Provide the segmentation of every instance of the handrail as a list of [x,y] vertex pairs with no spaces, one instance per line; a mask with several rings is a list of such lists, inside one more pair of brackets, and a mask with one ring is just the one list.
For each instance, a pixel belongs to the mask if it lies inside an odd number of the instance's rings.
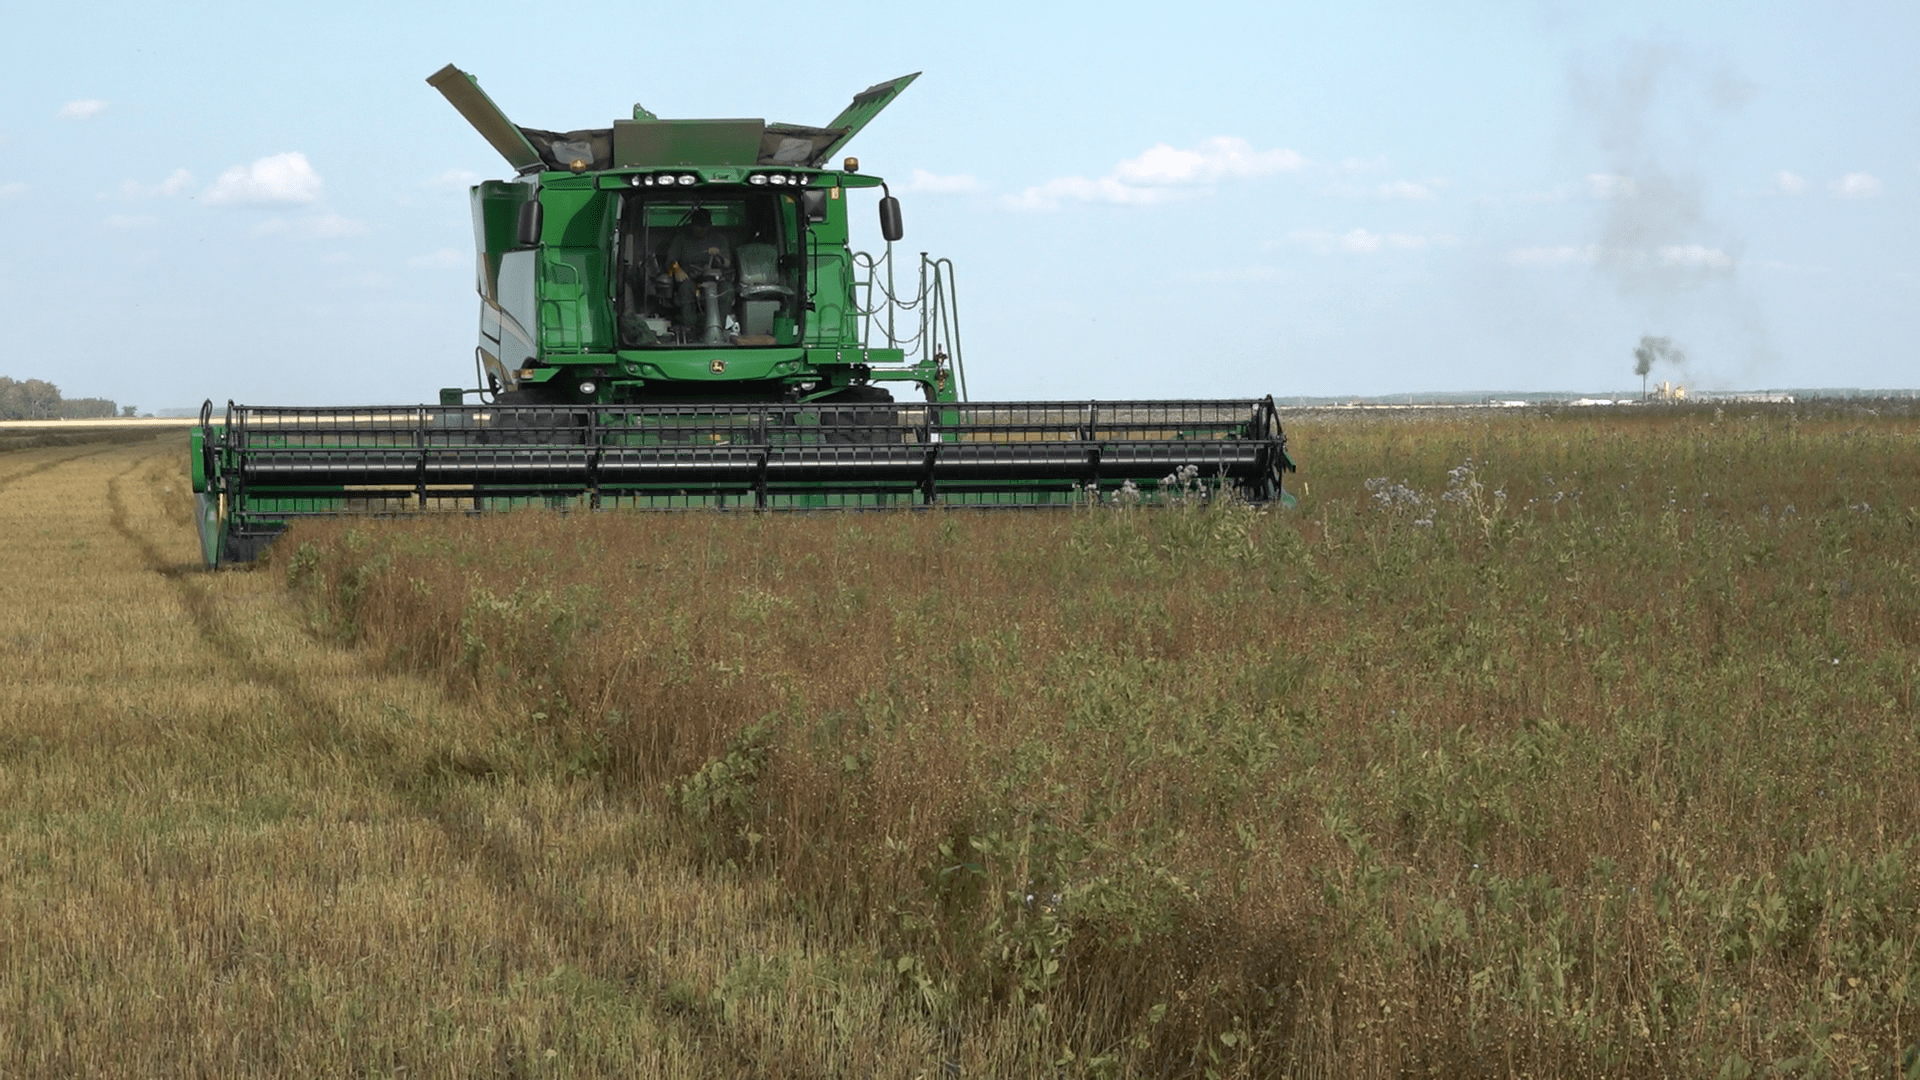
[[[891,243],[879,257],[860,251],[853,254],[855,273],[855,314],[862,320],[861,337],[866,346],[900,349],[911,362],[952,368],[962,401],[968,398],[960,342],[956,276],[952,260],[920,253],[917,289],[911,296],[904,296],[896,281],[893,252]],[[911,334],[902,330],[899,317],[909,314],[917,315]]]

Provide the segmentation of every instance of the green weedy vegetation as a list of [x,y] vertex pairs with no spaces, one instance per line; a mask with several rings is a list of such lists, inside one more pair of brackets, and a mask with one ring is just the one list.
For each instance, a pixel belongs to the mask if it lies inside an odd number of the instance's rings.
[[[510,516],[302,526],[273,556],[318,631],[523,717],[437,774],[434,784],[483,786],[536,767],[635,815],[664,818],[701,873],[774,884],[780,910],[865,963],[848,983],[886,988],[877,1013],[943,1033],[937,1061],[894,1063],[908,1073],[1124,1076],[1457,1075],[1630,1076],[1913,1075],[1919,942],[1920,421],[1912,411],[1799,407],[1453,419],[1291,421],[1303,498],[1288,512],[1225,505],[1031,514]],[[773,953],[711,985],[678,985],[672,999],[726,1031],[734,1003],[788,986],[799,958]]]

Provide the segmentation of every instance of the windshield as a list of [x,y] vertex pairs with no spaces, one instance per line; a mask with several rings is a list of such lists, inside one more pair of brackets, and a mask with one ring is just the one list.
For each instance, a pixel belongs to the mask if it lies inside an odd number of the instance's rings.
[[620,345],[624,348],[791,346],[800,340],[802,307],[798,229],[800,220],[796,196],[785,192],[738,191],[721,194],[661,194],[629,192],[622,206],[617,237],[617,307]]

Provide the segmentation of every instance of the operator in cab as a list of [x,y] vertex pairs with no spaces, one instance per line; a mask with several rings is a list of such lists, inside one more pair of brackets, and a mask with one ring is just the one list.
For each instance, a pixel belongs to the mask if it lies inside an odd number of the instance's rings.
[[705,321],[699,300],[700,285],[707,282],[715,282],[716,301],[724,308],[731,300],[734,257],[730,237],[713,229],[711,212],[703,207],[695,207],[690,213],[688,223],[670,240],[664,255],[668,275],[671,279],[682,325],[695,328]]

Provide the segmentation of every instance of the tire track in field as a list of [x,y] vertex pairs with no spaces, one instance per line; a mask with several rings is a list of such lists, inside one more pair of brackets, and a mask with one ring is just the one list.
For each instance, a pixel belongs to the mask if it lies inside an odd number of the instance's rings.
[[369,766],[369,774],[383,780],[397,797],[441,830],[457,858],[477,871],[496,893],[520,907],[547,929],[583,972],[660,997],[672,982],[650,957],[629,957],[627,965],[615,962],[594,945],[615,935],[616,925],[537,883],[531,861],[511,835],[488,825],[483,815],[453,798],[452,787],[463,778],[482,779],[488,772],[464,768],[460,762],[436,757],[411,770],[401,762],[400,748],[386,735],[362,730],[331,700],[314,689],[296,670],[261,654],[222,617],[221,602],[209,584],[223,575],[252,572],[245,570],[207,571],[198,560],[185,563],[170,561],[131,521],[122,483],[151,459],[144,454],[107,481],[107,503],[111,528],[136,549],[145,566],[169,583],[206,645],[244,677],[270,689],[289,706],[298,734],[312,746],[347,750]]
[[340,737],[355,727],[333,702],[318,694],[293,669],[273,662],[248,645],[222,617],[217,600],[208,586],[212,575],[199,573],[200,561],[170,562],[145,534],[132,526],[121,483],[148,461],[144,455],[107,481],[107,499],[110,527],[137,550],[146,566],[169,583],[202,639],[221,657],[246,678],[266,686],[290,705],[299,722],[299,733],[313,746],[336,746],[378,754],[390,754],[396,749],[391,740],[376,734],[357,740]]
[[18,481],[69,463],[102,454],[121,447],[116,444],[110,444],[49,459],[38,464],[6,474],[0,474],[0,488],[7,487]]

